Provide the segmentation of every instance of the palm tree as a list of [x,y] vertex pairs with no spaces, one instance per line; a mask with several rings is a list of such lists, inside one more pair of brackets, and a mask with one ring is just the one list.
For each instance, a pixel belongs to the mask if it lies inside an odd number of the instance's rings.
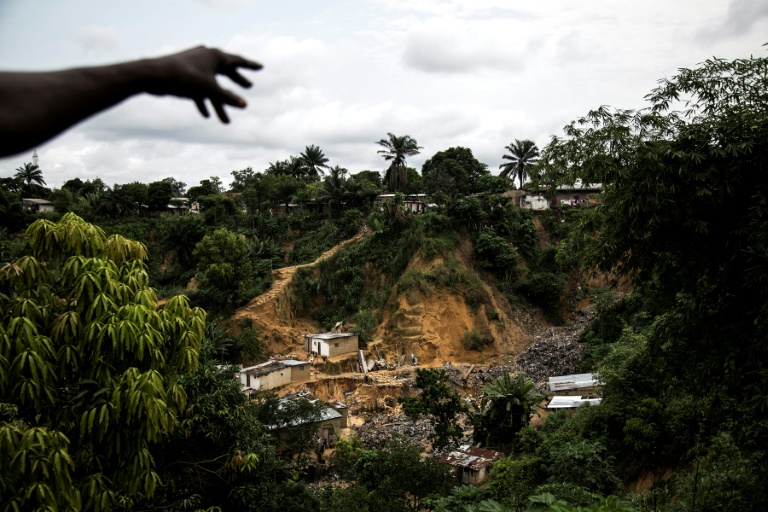
[[408,135],[398,137],[391,133],[388,133],[388,139],[382,139],[375,143],[385,148],[377,151],[387,161],[391,161],[385,179],[389,181],[391,191],[405,189],[407,183],[407,176],[406,157],[417,155],[422,147],[418,146],[416,140]]
[[277,161],[273,163],[270,162],[267,169],[265,171],[266,174],[277,175],[282,175],[287,173],[286,168],[286,161]]
[[36,164],[25,163],[22,167],[17,168],[15,178],[21,181],[24,187],[24,194],[28,196],[32,194],[37,188],[46,185],[42,172]]
[[519,178],[521,190],[525,179],[529,177],[529,170],[538,160],[539,156],[539,152],[538,148],[534,142],[528,139],[522,141],[515,139],[515,142],[504,148],[512,154],[504,154],[502,158],[511,162],[501,164],[498,168],[503,169],[500,175],[503,177]]
[[324,174],[323,168],[330,168],[327,164],[328,160],[321,149],[314,145],[305,146],[305,151],[299,155],[303,162],[308,176],[314,179],[319,179],[320,176]]
[[319,194],[319,200],[327,201],[332,213],[334,208],[343,204],[348,195],[347,182],[346,175],[348,170],[337,166],[331,168],[329,174],[325,179]]
[[305,167],[302,157],[290,156],[288,160],[285,160],[284,165],[285,173],[297,179],[303,179],[305,172]]
[[520,375],[514,380],[509,373],[505,373],[483,389],[483,395],[478,413],[475,418],[474,440],[488,446],[497,446],[512,442],[516,433],[528,424],[534,409],[544,397],[533,389],[533,382]]

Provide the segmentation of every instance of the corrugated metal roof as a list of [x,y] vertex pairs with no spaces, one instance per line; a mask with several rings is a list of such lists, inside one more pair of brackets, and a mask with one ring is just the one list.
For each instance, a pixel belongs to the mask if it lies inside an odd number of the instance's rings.
[[547,406],[547,409],[576,408],[588,402],[591,405],[599,405],[602,399],[600,398],[590,398],[575,396],[554,396]]
[[583,183],[578,181],[571,185],[563,185],[556,187],[556,191],[570,191],[593,190],[603,190],[603,183]]
[[462,449],[450,452],[447,456],[442,457],[440,461],[446,464],[459,467],[467,467],[476,470],[489,466],[496,460],[503,457],[503,453],[491,449],[475,448],[470,448],[466,450]]
[[558,391],[583,388],[588,387],[592,387],[603,384],[597,379],[596,374],[588,373],[583,374],[574,374],[570,375],[549,377],[549,387],[551,391]]
[[[292,418],[288,423],[267,425],[267,430],[273,430],[281,428],[290,427],[312,423],[316,423],[344,417],[340,413],[328,405],[320,411],[318,417],[309,419],[305,418]],[[278,403],[278,408],[283,410],[289,399],[283,398]],[[310,402],[315,403],[320,400],[314,399],[314,400],[303,398],[297,398],[300,400],[307,400]]]
[[287,366],[295,366],[311,364],[307,361],[293,360],[280,360],[279,362],[284,365]]
[[260,376],[268,374],[278,370],[285,369],[287,366],[277,361],[267,361],[267,362],[245,368],[240,372],[246,374],[253,376]]
[[305,335],[305,338],[320,339],[324,340],[340,338],[355,336],[358,335],[355,333],[318,333],[314,334],[309,334]]

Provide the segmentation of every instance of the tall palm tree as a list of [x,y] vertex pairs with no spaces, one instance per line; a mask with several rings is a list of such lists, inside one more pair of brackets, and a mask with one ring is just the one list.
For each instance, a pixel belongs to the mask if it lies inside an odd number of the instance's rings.
[[299,155],[306,169],[306,174],[313,179],[319,179],[320,176],[324,174],[323,168],[327,169],[330,167],[326,164],[329,161],[320,148],[314,145],[305,146],[305,151]]
[[406,157],[417,155],[422,147],[418,146],[416,140],[408,135],[400,136],[396,136],[392,133],[388,133],[388,139],[382,139],[375,143],[385,148],[377,151],[385,160],[391,162],[386,174],[385,179],[389,182],[391,190],[403,190],[407,185],[407,176]]
[[521,141],[516,139],[510,145],[505,147],[511,154],[504,154],[502,158],[511,161],[498,166],[502,169],[501,177],[519,178],[521,190],[525,179],[529,177],[529,169],[538,162],[539,154],[539,149],[533,141],[526,139]]
[[23,166],[16,169],[15,178],[19,180],[23,183],[23,191],[25,195],[30,195],[39,187],[46,185],[42,172],[36,164],[25,163]]

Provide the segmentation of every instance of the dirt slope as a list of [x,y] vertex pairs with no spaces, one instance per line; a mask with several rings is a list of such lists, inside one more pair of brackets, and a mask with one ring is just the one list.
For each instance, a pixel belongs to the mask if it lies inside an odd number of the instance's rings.
[[[474,307],[467,305],[462,294],[448,290],[434,290],[426,295],[413,289],[404,294],[396,286],[384,310],[380,312],[381,322],[373,334],[374,342],[391,363],[405,355],[415,354],[422,365],[436,366],[448,361],[455,363],[481,363],[508,362],[531,343],[534,336],[548,326],[540,312],[533,308],[510,304],[506,298],[492,286],[483,282],[487,302]],[[331,256],[341,249],[362,239],[365,234],[361,233],[326,252],[312,263],[273,270],[273,283],[271,289],[237,311],[227,323],[237,333],[243,319],[250,319],[272,354],[301,354],[303,350],[303,335],[317,331],[318,327],[306,317],[297,317],[290,302],[290,285],[295,272],[302,267],[310,267]],[[476,330],[493,341],[482,350],[466,350],[461,341],[466,332]],[[472,244],[466,239],[452,256],[465,268],[472,269]],[[409,268],[425,271],[443,262],[440,258],[426,262],[418,252],[409,264]]]
[[337,245],[325,252],[311,263],[277,269],[272,272],[273,283],[270,289],[265,293],[256,297],[243,307],[237,310],[228,323],[235,332],[239,330],[239,326],[242,320],[247,319],[251,320],[255,329],[260,333],[267,344],[271,353],[279,353],[284,354],[303,351],[303,335],[315,332],[317,327],[307,319],[296,318],[290,303],[289,287],[294,275],[299,268],[306,267],[312,267],[322,260],[330,257],[339,250],[362,239],[367,234],[361,231],[356,236]]
[[[466,304],[463,295],[447,290],[434,290],[427,294],[414,289],[402,294],[396,287],[390,300],[390,308],[373,337],[392,355],[414,354],[422,365],[437,366],[447,362],[490,363],[509,359],[520,352],[531,343],[534,335],[546,325],[540,314],[532,310],[513,307],[501,293],[486,283],[482,283],[490,302],[474,308]],[[467,350],[462,344],[462,338],[466,332],[476,330],[494,341],[482,350]],[[471,268],[471,244],[466,242],[452,255],[466,268]],[[443,262],[440,258],[426,263],[418,253],[409,264],[409,268],[425,271]]]

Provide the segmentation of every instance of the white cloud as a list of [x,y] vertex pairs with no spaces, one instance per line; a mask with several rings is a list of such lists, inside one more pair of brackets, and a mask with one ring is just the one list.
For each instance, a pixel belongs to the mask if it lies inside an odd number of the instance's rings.
[[112,55],[117,54],[119,50],[118,38],[118,34],[115,28],[89,25],[91,26],[79,27],[75,28],[74,33],[75,38],[84,53],[104,53]]
[[[157,180],[171,175],[191,186],[214,174],[229,184],[231,171],[249,166],[262,171],[268,163],[300,153],[307,144],[318,144],[333,163],[354,171],[385,169],[374,142],[389,133],[412,135],[425,150],[408,161],[417,168],[437,151],[464,145],[496,173],[504,147],[514,139],[530,138],[543,145],[569,121],[604,103],[629,109],[644,105],[643,97],[660,77],[673,75],[678,67],[690,67],[713,54],[731,58],[762,53],[760,1],[735,0],[727,14],[722,0],[648,1],[634,4],[603,0],[577,3],[561,0],[509,8],[509,0],[388,0],[303,2],[294,0],[285,5],[241,0],[186,0],[182,4],[136,0],[127,9],[97,0],[71,0],[66,7],[49,8],[43,16],[31,16],[33,2],[20,2],[7,9],[8,20],[0,19],[0,60],[37,63],[36,54],[49,59],[44,65],[107,59],[110,51],[133,57],[162,54],[205,42],[264,63],[262,72],[244,72],[255,84],[246,91],[222,77],[221,84],[247,98],[246,110],[229,109],[231,124],[225,127],[214,118],[203,120],[190,100],[144,96],[130,100],[75,127],[66,134],[38,148],[46,179],[53,187],[75,177],[85,179],[100,176],[107,184]],[[694,37],[703,30],[732,26],[752,32],[705,46]],[[1,174],[10,175],[29,155],[0,160]],[[33,22],[51,48],[26,35]],[[731,12],[737,8],[758,20],[753,23]]]

